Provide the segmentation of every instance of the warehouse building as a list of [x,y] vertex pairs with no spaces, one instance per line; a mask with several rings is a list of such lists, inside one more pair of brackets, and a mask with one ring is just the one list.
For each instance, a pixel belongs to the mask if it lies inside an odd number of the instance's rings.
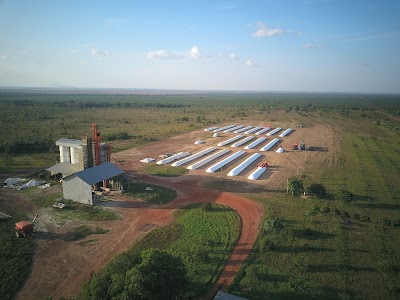
[[105,181],[109,183],[106,185],[117,189],[120,188],[121,175],[125,172],[111,162],[107,162],[102,164],[73,174],[64,178],[62,184],[64,198],[85,204],[93,205],[93,201],[95,197],[95,193],[92,192],[100,186],[103,186]]

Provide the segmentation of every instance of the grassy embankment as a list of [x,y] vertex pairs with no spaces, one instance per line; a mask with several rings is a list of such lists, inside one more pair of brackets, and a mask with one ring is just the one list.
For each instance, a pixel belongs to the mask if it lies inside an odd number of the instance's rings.
[[181,257],[184,261],[190,283],[188,294],[192,297],[198,297],[205,293],[210,288],[218,273],[223,267],[225,262],[229,256],[238,238],[240,230],[240,220],[236,212],[229,208],[218,204],[211,204],[211,209],[205,210],[200,207],[200,204],[195,204],[178,211],[176,223],[170,226],[157,229],[148,234],[145,238],[135,245],[128,251],[117,256],[112,260],[108,264],[100,273],[97,279],[102,284],[108,284],[112,278],[120,275],[124,276],[126,272],[132,268],[143,250],[151,248],[165,249],[174,255]]

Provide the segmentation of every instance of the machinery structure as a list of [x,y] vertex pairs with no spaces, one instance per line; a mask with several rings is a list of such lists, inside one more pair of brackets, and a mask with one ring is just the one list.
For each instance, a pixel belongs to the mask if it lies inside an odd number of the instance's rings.
[[302,141],[298,144],[294,144],[293,146],[293,150],[309,150],[309,146],[307,145],[306,145],[304,141]]
[[26,221],[22,221],[18,222],[15,224],[16,234],[17,237],[27,237],[32,238],[33,234],[35,231],[35,223],[38,217],[38,215],[36,215],[32,221],[33,222]]
[[109,144],[101,143],[101,135],[96,123],[92,123],[90,128],[85,137],[79,140],[62,138],[56,141],[56,145],[59,147],[60,155],[59,163],[46,169],[53,175],[62,180],[63,198],[86,204],[93,205],[93,200],[95,200],[98,191],[105,191],[110,188],[118,190],[122,188],[121,182],[124,171],[109,161],[111,160],[110,152],[111,148]]
[[110,162],[110,157],[111,149],[110,145],[106,144],[101,144],[101,136],[100,132],[97,128],[97,124],[96,123],[92,123],[91,127],[88,132],[85,139],[90,140],[89,135],[91,131],[93,132],[93,136],[94,154],[94,158],[95,165],[100,165],[104,160],[101,156],[102,152],[105,152],[105,159],[106,162]]

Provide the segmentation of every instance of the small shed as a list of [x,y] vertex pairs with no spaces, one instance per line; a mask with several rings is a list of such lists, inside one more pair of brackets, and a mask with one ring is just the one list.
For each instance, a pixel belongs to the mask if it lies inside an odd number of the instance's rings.
[[109,180],[113,178],[123,174],[124,171],[111,162],[107,162],[97,166],[78,172],[64,178],[62,183],[63,191],[63,198],[86,204],[93,205],[92,190],[92,186],[105,180]]

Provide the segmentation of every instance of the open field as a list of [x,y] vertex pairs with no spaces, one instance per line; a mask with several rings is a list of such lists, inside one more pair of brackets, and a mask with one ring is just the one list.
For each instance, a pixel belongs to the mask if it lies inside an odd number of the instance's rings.
[[[17,298],[29,299],[29,291],[36,287],[33,297],[77,295],[83,282],[95,271],[100,270],[113,255],[126,249],[153,229],[172,222],[175,209],[189,203],[207,201],[227,204],[238,211],[243,220],[246,207],[233,207],[234,202],[260,205],[249,218],[262,217],[265,208],[264,221],[274,217],[281,219],[284,225],[282,230],[274,233],[266,232],[260,227],[253,228],[254,239],[260,231],[255,247],[250,251],[251,239],[242,245],[239,239],[238,247],[244,247],[244,253],[230,272],[229,282],[249,253],[249,258],[240,270],[229,289],[233,293],[252,299],[261,299],[266,295],[274,299],[307,298],[358,299],[395,299],[399,297],[400,243],[400,201],[399,197],[400,175],[400,125],[399,119],[400,103],[396,95],[380,95],[304,94],[233,94],[127,95],[68,95],[49,93],[19,93],[17,97],[9,91],[1,94],[0,104],[7,113],[0,130],[2,147],[15,138],[39,137],[54,140],[63,137],[81,137],[94,121],[99,124],[105,137],[112,137],[112,133],[127,133],[128,139],[113,140],[114,149],[125,149],[112,155],[132,177],[141,181],[171,187],[177,191],[177,200],[160,207],[124,197],[101,204],[118,212],[123,220],[93,222],[85,221],[88,226],[110,229],[107,233],[85,238],[78,244],[62,239],[83,222],[76,220],[57,225],[46,219],[47,231],[55,233],[37,241],[37,249],[31,275]],[[214,173],[204,173],[211,163],[180,177],[158,178],[142,175],[156,171],[138,160],[147,157],[157,157],[167,152],[187,151],[194,153],[236,135],[232,133],[222,133],[221,137],[213,138],[203,128],[231,124],[294,128],[293,132],[282,139],[281,145],[288,151],[282,155],[272,151],[260,152],[263,156],[237,177],[226,177],[228,171],[261,147],[247,151],[245,156]],[[56,155],[51,148],[49,153],[29,156],[29,165],[24,169],[24,156],[5,152],[1,158],[2,167],[1,178],[13,173],[18,176],[42,169],[47,160],[53,161]],[[298,175],[306,184],[321,182],[327,189],[327,199],[293,197],[286,195],[286,179]],[[29,217],[32,213],[32,197],[16,192],[7,196],[15,201]],[[268,160],[270,167],[256,182],[246,179],[257,163]],[[354,193],[354,198],[348,205],[334,199],[334,195],[341,187]],[[314,150],[305,152],[291,151],[291,145],[302,140],[312,146]],[[53,272],[62,272],[66,278],[50,282]],[[234,152],[243,148],[232,148],[228,146],[219,147]],[[193,145],[198,138],[206,141],[204,145]],[[218,287],[227,288],[228,284],[219,283]],[[6,206],[1,202],[0,211]],[[11,138],[6,132],[14,132]]]

